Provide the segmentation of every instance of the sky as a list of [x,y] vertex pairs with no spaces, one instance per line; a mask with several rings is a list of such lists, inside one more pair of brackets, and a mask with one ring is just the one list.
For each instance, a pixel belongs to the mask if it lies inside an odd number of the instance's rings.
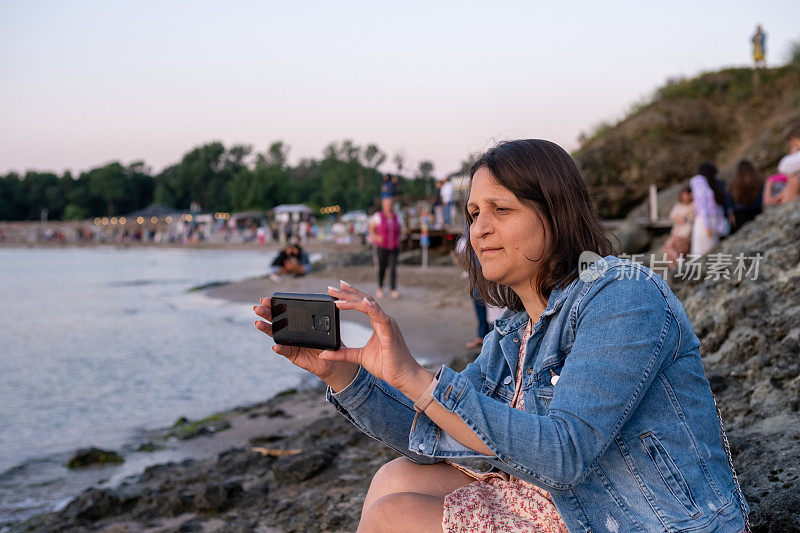
[[290,145],[290,162],[320,155],[327,144],[349,138],[359,145],[375,143],[390,156],[381,169],[394,172],[393,154],[404,156],[406,173],[424,159],[434,162],[437,177],[455,171],[464,158],[507,138],[546,138],[574,151],[578,136],[604,121],[614,122],[670,78],[752,63],[750,38],[759,22],[767,33],[767,65],[785,64],[791,43],[800,41],[800,2],[794,0],[762,2],[724,1],[619,2],[463,1],[214,1],[0,0],[0,172],[34,170],[77,173],[113,161],[144,161],[157,173],[193,147],[214,140],[252,145],[258,153],[278,139]]

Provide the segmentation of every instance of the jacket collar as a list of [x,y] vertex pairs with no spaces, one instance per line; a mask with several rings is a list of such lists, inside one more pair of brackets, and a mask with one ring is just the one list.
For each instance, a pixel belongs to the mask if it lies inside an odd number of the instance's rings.
[[[496,320],[494,326],[500,335],[504,336],[525,326],[530,317],[525,310],[517,312],[506,310],[500,318]],[[577,278],[565,286],[554,288],[548,300],[548,304],[542,314],[542,318],[551,315],[559,310],[568,296],[574,289],[580,278]]]

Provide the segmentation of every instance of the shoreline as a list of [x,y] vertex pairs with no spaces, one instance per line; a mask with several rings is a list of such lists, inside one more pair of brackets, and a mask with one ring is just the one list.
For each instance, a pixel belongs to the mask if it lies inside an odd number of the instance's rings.
[[[233,407],[187,423],[197,429],[186,438],[175,437],[173,427],[148,428],[138,431],[117,450],[126,461],[120,466],[93,467],[82,471],[70,471],[62,467],[65,476],[75,479],[71,493],[68,486],[62,487],[61,504],[53,508],[54,500],[44,509],[40,507],[17,516],[36,522],[68,511],[86,490],[116,490],[123,485],[136,484],[153,469],[171,472],[174,464],[217,462],[217,457],[232,449],[249,450],[254,447],[280,448],[283,441],[295,438],[297,426],[312,427],[324,420],[323,426],[329,426],[341,416],[325,402],[323,384],[310,374],[295,388],[279,392],[263,401]],[[399,265],[398,282],[401,298],[379,300],[386,311],[397,319],[413,353],[430,368],[477,354],[463,347],[474,335],[474,315],[468,295],[468,286],[455,266],[430,267],[426,272],[415,266]],[[344,278],[366,292],[374,292],[375,283],[373,266],[369,265],[342,267],[329,265],[302,278],[283,279],[279,285],[263,277],[211,286],[200,290],[204,295],[231,302],[254,303],[258,297],[279,289],[300,292],[324,292],[326,287]],[[30,529],[33,522],[21,522],[17,519],[6,524],[11,531]],[[22,477],[38,460],[33,460],[11,468],[3,476],[17,469]],[[360,313],[348,312],[341,319],[368,325],[367,317],[359,318]],[[59,467],[54,457],[42,457],[52,470]],[[296,449],[306,449],[313,444],[300,439]],[[326,262],[336,262],[326,253]],[[365,493],[366,486],[352,494]],[[351,428],[341,428],[344,435]],[[62,460],[65,454],[56,454]]]

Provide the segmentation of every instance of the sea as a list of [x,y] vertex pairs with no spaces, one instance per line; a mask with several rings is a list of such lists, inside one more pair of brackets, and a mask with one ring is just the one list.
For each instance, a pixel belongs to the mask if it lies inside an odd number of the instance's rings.
[[[301,386],[310,376],[271,351],[272,340],[254,328],[252,306],[209,297],[197,287],[265,275],[275,252],[251,250],[212,250],[130,247],[96,247],[92,248],[0,248],[0,524],[58,508],[95,478],[67,472],[63,463],[79,447],[95,446],[114,449],[123,446],[144,430],[171,425],[178,417],[200,418],[222,410],[263,401],[288,388]],[[342,323],[342,338],[352,345],[367,338],[370,331],[356,323]],[[265,295],[253,294],[253,304]]]

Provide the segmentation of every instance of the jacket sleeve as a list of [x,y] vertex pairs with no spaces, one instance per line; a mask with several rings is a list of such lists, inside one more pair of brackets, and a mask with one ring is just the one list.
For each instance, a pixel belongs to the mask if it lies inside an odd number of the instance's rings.
[[[397,389],[374,377],[361,366],[354,380],[346,387],[335,394],[329,386],[326,392],[326,401],[364,433],[378,440],[417,463],[431,464],[442,460],[417,453],[419,442],[414,450],[410,448],[410,436],[418,420],[425,419],[429,421],[426,416],[417,414],[410,399]],[[478,361],[469,364],[461,375],[469,382],[479,389],[482,377]],[[444,439],[451,438],[437,426],[436,428]],[[464,455],[478,454],[466,448],[469,452]]]
[[335,394],[329,386],[326,392],[326,401],[365,434],[383,443],[417,463],[427,464],[438,463],[440,459],[425,456],[408,451],[409,435],[416,413],[410,400],[397,389],[374,377],[361,366],[355,379],[344,389]]
[[[472,457],[480,457],[499,469],[550,490],[566,490],[581,482],[634,410],[670,352],[677,350],[677,334],[676,324],[662,289],[643,270],[635,269],[642,276],[630,279],[619,275],[631,271],[612,266],[605,276],[594,282],[583,299],[570,309],[570,322],[575,331],[575,338],[560,375],[546,416],[520,411],[503,402],[482,394],[468,378],[443,366],[433,398],[449,411],[457,414],[478,436],[496,456],[485,456],[472,452]],[[433,423],[421,416],[422,423],[416,423],[411,436],[410,448],[433,457],[467,456],[467,448],[442,438]]]

